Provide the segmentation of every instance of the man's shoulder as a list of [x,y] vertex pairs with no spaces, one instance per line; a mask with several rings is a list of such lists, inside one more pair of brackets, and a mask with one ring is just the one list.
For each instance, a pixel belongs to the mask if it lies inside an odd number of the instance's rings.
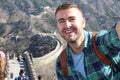
[[19,76],[14,79],[15,80],[19,80]]
[[23,77],[19,76],[15,78],[15,80],[19,80],[24,79],[29,80],[29,77],[27,76],[21,76]]
[[101,36],[109,32],[106,30],[101,30],[98,32],[98,36]]
[[15,80],[20,80],[26,77],[23,76],[19,76],[15,78],[17,79]]

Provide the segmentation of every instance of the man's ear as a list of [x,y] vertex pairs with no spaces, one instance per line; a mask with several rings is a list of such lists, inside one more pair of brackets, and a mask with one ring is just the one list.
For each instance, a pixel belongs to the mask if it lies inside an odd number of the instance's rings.
[[83,28],[85,28],[86,23],[86,19],[84,17],[82,21]]

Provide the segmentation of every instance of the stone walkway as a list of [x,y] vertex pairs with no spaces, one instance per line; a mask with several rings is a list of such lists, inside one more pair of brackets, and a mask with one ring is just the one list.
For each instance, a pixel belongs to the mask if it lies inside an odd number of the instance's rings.
[[19,76],[19,73],[20,69],[24,69],[25,71],[25,75],[28,76],[27,70],[26,66],[25,61],[21,60],[19,63],[17,60],[18,59],[11,59],[7,62],[9,63],[9,68],[10,66],[9,71],[9,79],[7,80],[14,80],[15,78],[15,77]]

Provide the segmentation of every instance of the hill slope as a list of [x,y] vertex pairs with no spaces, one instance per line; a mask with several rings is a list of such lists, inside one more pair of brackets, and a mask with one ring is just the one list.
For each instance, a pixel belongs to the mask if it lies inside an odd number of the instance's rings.
[[[6,30],[8,34],[13,33],[19,34],[21,31],[21,27],[26,29],[22,31],[24,32],[29,31],[35,31],[37,30],[39,32],[47,32],[56,31],[56,25],[55,21],[54,12],[57,6],[63,2],[68,1],[74,2],[78,4],[82,7],[84,14],[85,17],[87,21],[87,26],[85,27],[89,30],[92,30],[109,29],[113,23],[117,22],[120,18],[120,1],[118,0],[56,0],[58,1],[50,0],[51,1],[47,0],[0,0],[0,24],[1,24],[7,28],[5,28],[5,32]],[[8,29],[7,27],[11,27],[10,31],[8,32],[6,29]],[[18,28],[15,28],[16,27]]]

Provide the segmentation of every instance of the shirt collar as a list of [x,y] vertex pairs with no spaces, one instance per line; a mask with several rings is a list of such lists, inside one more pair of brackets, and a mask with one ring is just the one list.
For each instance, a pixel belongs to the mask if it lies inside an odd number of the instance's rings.
[[89,33],[88,32],[84,30],[84,48],[88,48],[87,47],[89,40],[88,42],[89,37]]

